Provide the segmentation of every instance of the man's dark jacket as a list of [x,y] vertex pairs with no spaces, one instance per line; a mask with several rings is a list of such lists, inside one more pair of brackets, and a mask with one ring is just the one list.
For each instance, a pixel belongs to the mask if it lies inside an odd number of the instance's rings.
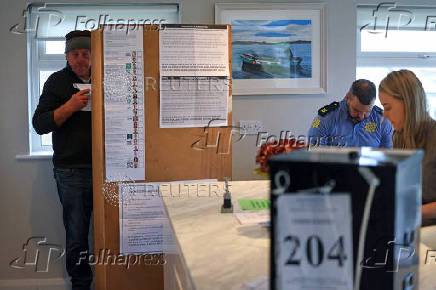
[[91,154],[92,150],[91,135],[91,111],[77,111],[59,127],[54,123],[54,110],[61,106],[69,100],[73,94],[77,93],[79,90],[73,87],[73,83],[84,83],[72,70],[68,63],[65,68],[52,74],[48,79],[45,84],[32,120],[33,127],[38,134],[44,134],[52,132],[53,148],[54,152],[53,157],[53,163],[55,167],[64,168],[87,168],[91,167],[92,161]]

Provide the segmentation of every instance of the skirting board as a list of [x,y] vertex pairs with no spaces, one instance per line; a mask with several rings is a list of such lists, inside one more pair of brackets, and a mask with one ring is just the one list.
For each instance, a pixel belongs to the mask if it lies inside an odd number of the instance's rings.
[[71,287],[70,281],[62,278],[53,278],[49,279],[22,279],[0,280],[0,290],[69,290]]

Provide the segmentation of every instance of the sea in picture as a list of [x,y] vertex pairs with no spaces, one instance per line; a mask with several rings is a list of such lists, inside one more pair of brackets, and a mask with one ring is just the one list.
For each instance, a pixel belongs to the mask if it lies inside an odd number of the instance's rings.
[[312,37],[311,20],[281,20],[275,21],[267,20],[234,20],[232,23],[232,73],[233,79],[267,79],[276,78],[280,79],[287,78],[312,78],[312,58],[311,60]]

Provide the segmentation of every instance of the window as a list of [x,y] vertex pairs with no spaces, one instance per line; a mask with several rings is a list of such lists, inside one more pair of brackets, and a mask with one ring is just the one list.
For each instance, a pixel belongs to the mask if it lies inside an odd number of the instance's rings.
[[408,69],[414,72],[423,84],[428,99],[429,111],[432,118],[436,118],[436,7],[399,6],[394,3],[385,2],[378,5],[358,5],[357,10],[357,60],[356,77],[369,79],[375,83],[377,87],[380,82],[391,70]]
[[44,83],[52,73],[63,68],[66,63],[64,52],[65,46],[65,35],[71,30],[90,30],[97,29],[100,24],[125,24],[136,25],[149,24],[180,23],[179,4],[126,3],[118,4],[113,3],[89,4],[79,3],[75,4],[33,3],[28,5],[26,15],[26,24],[28,60],[29,132],[30,155],[52,151],[51,134],[39,136],[33,129],[31,119],[36,108]]

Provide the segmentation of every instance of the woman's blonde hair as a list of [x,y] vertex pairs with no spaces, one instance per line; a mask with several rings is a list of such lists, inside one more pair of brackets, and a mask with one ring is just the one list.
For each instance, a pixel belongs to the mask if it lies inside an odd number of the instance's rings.
[[405,118],[403,130],[395,131],[393,135],[393,144],[394,148],[416,149],[424,147],[426,127],[431,119],[427,111],[427,104],[425,92],[421,82],[412,71],[406,70],[401,70],[397,71],[393,71],[386,76],[381,82],[379,86],[379,92],[383,92],[394,97],[395,98],[403,101],[405,108]]

